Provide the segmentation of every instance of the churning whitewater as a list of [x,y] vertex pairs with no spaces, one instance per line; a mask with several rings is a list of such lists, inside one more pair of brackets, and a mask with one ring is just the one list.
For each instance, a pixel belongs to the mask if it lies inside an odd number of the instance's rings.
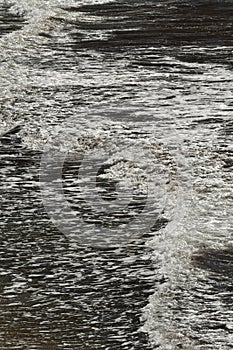
[[0,250],[0,348],[4,350],[16,349],[108,350],[179,350],[232,350],[233,339],[232,296],[233,261],[232,238],[233,123],[232,74],[232,1],[118,1],[0,0],[0,103],[1,107],[0,120],[1,245]]

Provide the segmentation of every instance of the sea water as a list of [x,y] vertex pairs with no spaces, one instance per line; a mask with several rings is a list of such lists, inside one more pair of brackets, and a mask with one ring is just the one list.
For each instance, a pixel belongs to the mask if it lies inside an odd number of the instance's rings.
[[[0,345],[1,349],[128,349],[209,349],[232,349],[232,298],[232,158],[232,2],[206,1],[63,1],[55,0],[7,1],[0,2],[0,83],[1,198]],[[18,126],[17,132],[8,132]]]

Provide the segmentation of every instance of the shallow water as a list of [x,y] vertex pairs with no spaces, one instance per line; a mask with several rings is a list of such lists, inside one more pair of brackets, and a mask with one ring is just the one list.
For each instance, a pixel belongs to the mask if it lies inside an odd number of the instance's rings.
[[[0,128],[1,235],[0,298],[0,349],[148,349],[203,349],[207,350],[232,348],[232,209],[232,79],[232,1],[145,1],[31,1],[16,0],[0,2],[0,82],[1,123]],[[61,174],[56,170],[68,150]],[[17,130],[5,133],[20,124]],[[64,193],[59,192],[60,184],[64,189]]]

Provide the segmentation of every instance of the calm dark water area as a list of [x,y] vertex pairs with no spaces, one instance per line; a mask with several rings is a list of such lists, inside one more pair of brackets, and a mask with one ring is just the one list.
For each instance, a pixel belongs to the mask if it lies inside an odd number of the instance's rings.
[[[167,350],[227,350],[233,347],[232,291],[233,263],[232,235],[233,229],[232,213],[233,205],[232,183],[233,151],[232,93],[233,1],[84,1],[17,1],[0,1],[0,201],[0,350],[7,350],[69,350],[152,350],[156,349]],[[62,126],[69,119],[75,120],[78,146],[91,150],[105,137],[110,137],[112,150],[123,142],[127,148],[144,145],[153,148],[155,159],[143,157],[152,169],[158,169],[158,178],[164,185],[164,192],[155,195],[155,201],[164,203],[158,214],[153,216],[149,229],[137,234],[138,228],[133,226],[131,239],[120,245],[88,245],[72,241],[54,224],[44,208],[40,190],[40,165],[43,149],[56,126]],[[79,208],[83,202],[76,181],[80,171],[80,161],[67,159],[63,165],[63,182],[66,195],[72,208],[86,217],[84,227],[92,218],[90,212]],[[114,167],[120,162],[113,162],[97,172],[100,179],[112,166],[118,175],[117,180],[97,180],[107,202],[114,201],[117,196],[116,185],[122,170]],[[131,207],[137,215],[142,215],[146,200],[142,195]],[[111,218],[111,225],[131,219],[126,212]],[[103,228],[106,223],[98,213],[94,224]],[[70,140],[64,133],[64,143]]]

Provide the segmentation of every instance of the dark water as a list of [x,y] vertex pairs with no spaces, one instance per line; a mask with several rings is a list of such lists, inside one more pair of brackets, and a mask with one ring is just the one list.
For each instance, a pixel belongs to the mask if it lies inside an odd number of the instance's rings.
[[[232,168],[233,164],[232,133],[232,89],[233,1],[122,1],[101,3],[47,1],[43,3],[17,0],[1,2],[0,15],[1,50],[0,59],[1,103],[0,152],[1,243],[0,254],[0,349],[75,349],[86,350],[111,349],[115,350],[148,349],[223,349],[232,349],[232,275],[233,271],[232,236]],[[90,148],[90,142],[99,143],[103,135],[109,135],[113,147],[124,141],[129,148],[133,143],[139,149],[144,142],[155,148],[156,159],[144,159],[151,165],[163,164],[163,168],[158,174],[165,184],[166,205],[153,219],[148,230],[139,235],[134,227],[132,238],[119,246],[88,246],[79,242],[73,242],[53,224],[42,203],[39,180],[40,161],[44,145],[57,125],[61,125],[72,116],[81,146]],[[71,202],[80,197],[75,183],[80,164],[66,162],[63,171],[64,186]],[[115,195],[114,180],[102,183],[106,200]],[[136,205],[138,216],[141,212],[144,202]],[[6,132],[19,125],[18,129]]]

